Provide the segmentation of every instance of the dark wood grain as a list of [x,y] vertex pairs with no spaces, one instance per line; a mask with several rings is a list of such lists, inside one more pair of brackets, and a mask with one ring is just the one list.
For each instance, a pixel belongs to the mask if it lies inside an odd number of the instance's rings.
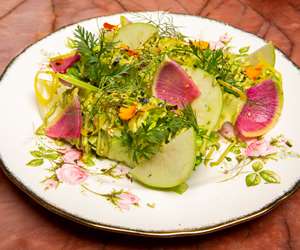
[[[231,250],[274,249],[278,250],[291,249],[295,250],[300,249],[300,191],[299,191],[273,211],[263,217],[223,231],[205,236],[194,237],[181,239],[145,239],[92,230],[69,222],[44,210],[15,188],[0,171],[0,250],[70,249],[90,250],[94,249],[117,250],[142,249],[163,250]],[[124,11],[163,10],[204,16],[223,21],[271,41],[292,59],[296,64],[300,65],[300,0],[174,0],[87,0],[83,1],[67,0],[1,0],[0,5],[0,72],[2,72],[10,60],[27,45],[65,25],[90,17],[106,15]]]

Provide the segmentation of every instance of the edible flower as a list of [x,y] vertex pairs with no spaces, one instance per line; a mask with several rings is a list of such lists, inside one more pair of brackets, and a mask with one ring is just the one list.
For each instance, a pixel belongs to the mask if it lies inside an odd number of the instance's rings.
[[131,56],[138,57],[139,53],[137,51],[129,49],[126,50],[126,51],[130,57]]
[[191,43],[196,47],[198,47],[202,49],[203,50],[207,49],[209,47],[209,43],[205,41],[195,41]]
[[257,66],[250,66],[246,68],[245,72],[248,77],[253,80],[256,80],[259,76],[260,75],[262,70],[262,65],[260,64],[255,65]]
[[120,49],[126,51],[129,56],[133,56],[137,57],[139,54],[137,51],[130,49],[127,45],[123,44],[122,43],[119,47]]
[[129,47],[125,44],[121,44],[120,43],[119,48],[125,50],[129,49]]
[[209,44],[209,48],[212,50],[216,50],[223,49],[225,45],[223,42],[219,41],[211,41]]
[[137,111],[137,108],[135,104],[132,105],[128,107],[121,107],[119,111],[119,116],[121,120],[126,121],[130,120],[135,115]]
[[113,25],[106,22],[103,24],[103,27],[105,30],[112,31],[116,30],[118,27],[118,25]]
[[225,33],[219,37],[219,41],[225,44],[229,43],[231,41],[232,37],[229,36],[228,33]]

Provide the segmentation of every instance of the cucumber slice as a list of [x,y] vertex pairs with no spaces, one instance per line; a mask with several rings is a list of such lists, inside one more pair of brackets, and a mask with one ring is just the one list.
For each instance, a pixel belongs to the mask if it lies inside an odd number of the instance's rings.
[[136,167],[130,171],[131,174],[134,179],[148,186],[156,188],[169,188],[177,186],[180,184],[185,182],[189,177],[194,167],[195,162],[196,150],[196,137],[195,133],[193,129],[189,129],[176,137],[171,141],[163,146],[160,152],[156,154],[153,158],[140,164]]
[[200,69],[196,69],[189,67],[185,67],[185,69],[188,74],[197,85],[199,87],[201,94],[197,99],[192,102],[192,107],[195,111],[197,119],[198,125],[207,130],[212,131],[215,127],[219,119],[221,113],[222,107],[222,90],[213,77],[204,71]]
[[275,63],[275,51],[274,47],[272,43],[269,43],[267,44],[255,51],[247,57],[246,61],[247,61],[252,65],[256,65],[259,63],[266,63],[274,67]]
[[109,151],[107,155],[107,158],[120,162],[124,163],[129,167],[134,167],[134,163],[131,159],[129,154],[126,148],[122,145],[121,140],[121,139],[117,137],[113,137],[110,143]]
[[123,44],[126,44],[131,49],[136,49],[140,47],[148,40],[154,35],[158,32],[158,30],[154,25],[146,23],[130,23],[120,28],[117,35],[115,36],[114,40],[115,42],[119,42]]
[[120,16],[120,21],[121,27],[123,27],[129,24],[130,23],[132,23],[124,16]]
[[240,98],[228,93],[224,93],[223,96],[223,106],[219,120],[216,129],[220,129],[225,122],[229,122],[234,125],[238,116],[240,113],[245,103],[245,101],[244,101]]

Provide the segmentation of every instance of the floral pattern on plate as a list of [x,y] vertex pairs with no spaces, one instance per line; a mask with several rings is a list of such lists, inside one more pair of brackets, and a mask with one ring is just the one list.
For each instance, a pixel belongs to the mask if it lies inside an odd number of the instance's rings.
[[109,167],[98,170],[92,169],[95,164],[91,156],[86,156],[82,155],[82,152],[71,146],[48,138],[43,136],[37,136],[37,149],[30,152],[34,158],[27,163],[27,166],[32,167],[37,167],[42,166],[47,162],[51,164],[47,169],[50,175],[40,182],[44,185],[44,190],[54,189],[58,188],[60,184],[76,185],[80,185],[83,191],[105,199],[116,207],[122,210],[128,210],[132,206],[138,206],[140,201],[139,197],[127,190],[121,189],[114,189],[110,192],[106,193],[102,193],[91,189],[88,184],[87,181],[90,176],[101,175],[117,179],[124,178],[129,178],[128,173],[128,169],[115,163],[111,164]]

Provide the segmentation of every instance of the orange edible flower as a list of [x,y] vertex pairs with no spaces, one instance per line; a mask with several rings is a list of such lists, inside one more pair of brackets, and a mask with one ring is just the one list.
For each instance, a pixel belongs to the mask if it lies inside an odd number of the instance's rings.
[[118,25],[113,25],[106,22],[103,24],[104,29],[111,31],[116,30],[118,27]]
[[122,44],[118,46],[120,47],[119,48],[127,52],[129,56],[133,56],[138,57],[139,55],[140,54],[136,51],[131,49],[127,46],[128,45]]
[[120,43],[119,48],[124,50],[128,50],[130,48],[125,44],[121,44]]
[[132,105],[128,107],[121,107],[119,111],[119,116],[121,120],[126,121],[130,120],[135,115],[137,111],[137,109],[136,105]]
[[139,55],[139,53],[137,51],[129,49],[126,50],[126,51],[130,57],[131,56],[138,57]]
[[253,67],[254,66],[251,66],[247,67],[245,71],[246,74],[250,79],[255,80],[256,80],[261,73],[262,69],[262,65],[259,64]]
[[209,47],[209,43],[205,41],[195,41],[191,43],[193,44],[193,45],[202,49],[203,50],[208,48]]
[[122,44],[118,47],[121,49],[126,51],[129,56],[133,56],[137,57],[139,56],[139,52],[136,51],[132,49],[128,49],[130,48],[125,44]]

